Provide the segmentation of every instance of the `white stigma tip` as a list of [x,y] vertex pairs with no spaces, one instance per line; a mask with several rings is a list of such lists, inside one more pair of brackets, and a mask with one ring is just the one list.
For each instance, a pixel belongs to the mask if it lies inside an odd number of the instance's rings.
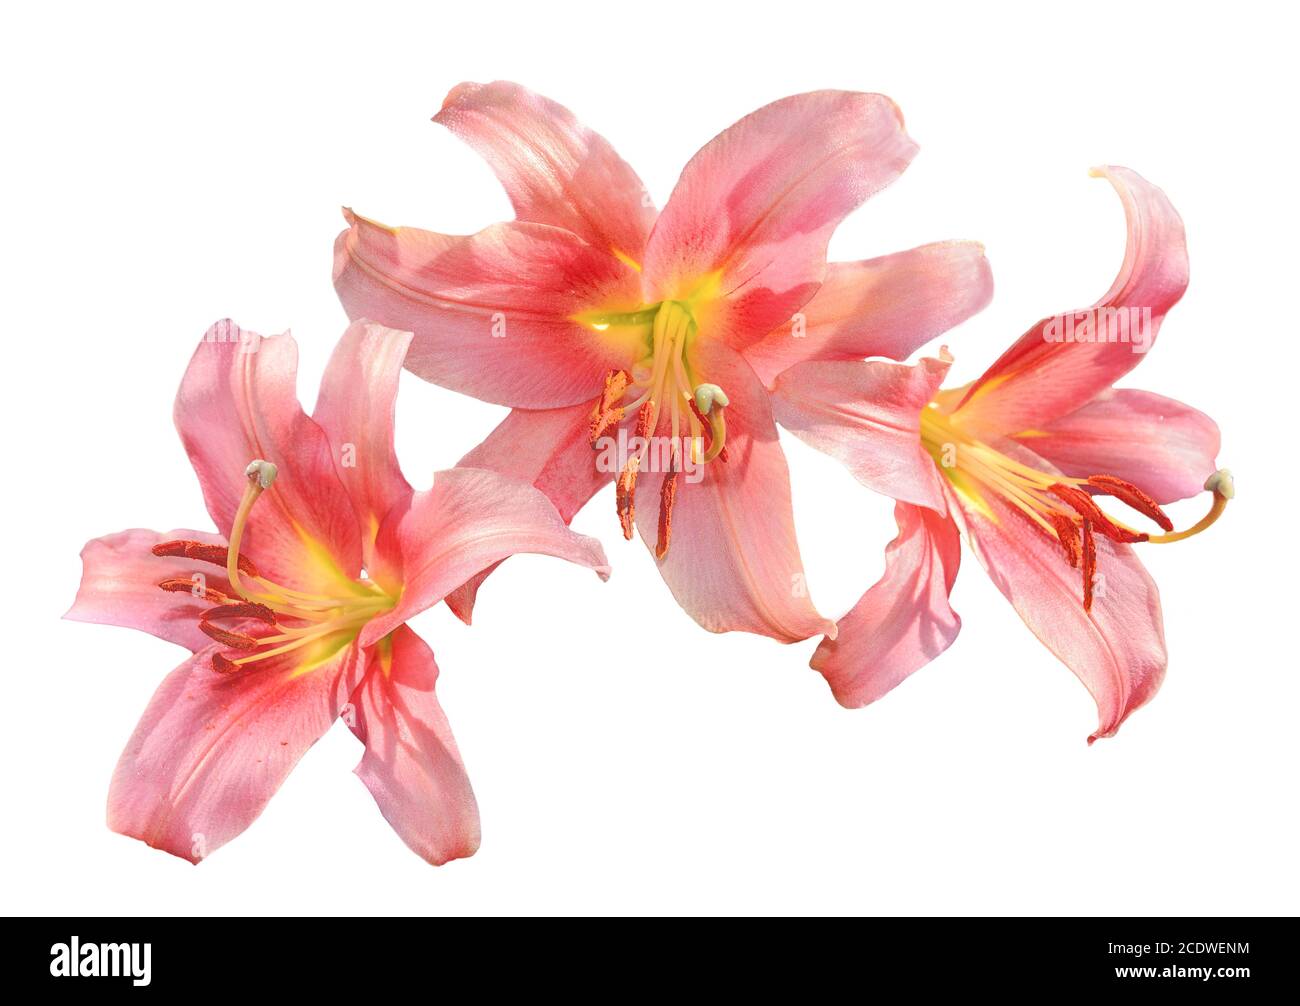
[[729,400],[722,388],[715,384],[703,383],[696,387],[694,392],[696,405],[702,415],[708,415],[715,404],[723,409],[729,405]]
[[1229,469],[1224,468],[1218,470],[1208,477],[1204,485],[1205,490],[1213,492],[1227,500],[1233,499],[1235,492],[1234,479]]
[[245,475],[250,481],[256,479],[260,488],[264,490],[269,488],[275,481],[278,469],[276,465],[264,460],[258,459],[249,463],[245,470]]

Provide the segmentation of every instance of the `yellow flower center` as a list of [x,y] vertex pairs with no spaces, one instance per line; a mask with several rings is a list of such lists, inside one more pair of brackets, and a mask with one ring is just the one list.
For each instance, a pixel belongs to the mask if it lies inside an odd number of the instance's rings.
[[[333,579],[326,578],[327,589],[317,594],[286,587],[260,574],[250,561],[238,552],[254,504],[276,479],[275,466],[265,461],[253,461],[246,470],[247,485],[233,522],[228,549],[191,542],[164,542],[152,549],[157,555],[182,555],[223,564],[235,596],[230,598],[197,580],[167,579],[158,585],[168,591],[187,590],[216,604],[200,616],[200,627],[207,635],[238,653],[215,653],[211,661],[218,672],[233,673],[272,658],[299,652],[300,661],[293,674],[304,674],[318,666],[354,640],[366,621],[396,606],[397,600],[369,578],[354,580],[339,571],[329,559],[319,564],[334,571]],[[255,620],[275,628],[264,636],[221,627],[218,620]]]

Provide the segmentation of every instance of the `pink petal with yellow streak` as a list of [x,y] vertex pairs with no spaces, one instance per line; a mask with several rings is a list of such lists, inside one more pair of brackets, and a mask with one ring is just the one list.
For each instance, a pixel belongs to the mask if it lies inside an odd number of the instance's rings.
[[930,509],[901,503],[894,508],[899,534],[886,549],[886,570],[881,578],[838,623],[838,637],[821,642],[810,665],[825,676],[838,702],[847,707],[860,707],[878,699],[944,651],[955,640],[962,623],[948,601],[960,565],[960,538],[953,520]]
[[992,274],[982,246],[973,242],[955,241],[936,243],[866,261],[829,263],[825,279],[813,298],[791,319],[745,350],[746,358],[769,387],[780,372],[798,363],[813,360],[858,360],[872,356],[904,361],[925,344],[983,309],[990,301],[993,288]]
[[[1035,429],[1084,405],[1137,365],[1152,344],[1165,314],[1181,297],[1188,283],[1188,262],[1182,221],[1164,193],[1132,170],[1110,166],[1096,172],[1109,180],[1123,201],[1128,231],[1125,257],[1119,273],[1109,291],[1091,308],[1065,313],[1084,321],[1102,322],[1115,328],[1115,340],[1065,341],[1064,314],[1042,320],[1022,336],[967,391],[955,413],[964,429],[983,438]],[[1119,326],[1127,318],[1127,336]]]
[[796,365],[778,376],[771,398],[776,421],[811,446],[839,460],[865,486],[900,501],[928,507],[942,513],[945,509],[943,481],[930,454],[921,446],[920,413],[931,400],[949,369],[949,361],[926,358],[913,366],[886,362],[816,361]]
[[[726,409],[726,462],[719,459],[702,466],[703,479],[692,485],[683,473],[672,512],[670,548],[657,566],[677,601],[702,627],[712,632],[747,631],[790,642],[825,633],[834,634],[834,625],[817,612],[809,597],[794,528],[788,471],[764,387],[741,357],[722,343],[710,340],[699,343],[692,363],[705,380],[723,387],[731,403]],[[644,472],[638,483],[635,513],[640,536],[653,553],[657,543],[662,474]]]
[[1085,478],[1097,474],[1111,474],[1139,486],[1159,503],[1168,503],[1201,493],[1207,477],[1217,469],[1216,457],[1220,446],[1219,428],[1208,415],[1175,400],[1148,392],[1124,389],[1106,391],[1079,409],[1020,439],[1024,444],[1068,475]]
[[361,526],[365,564],[372,564],[375,537],[381,521],[391,508],[407,499],[412,491],[400,468],[394,449],[394,418],[399,379],[411,334],[364,322],[351,324],[335,349],[325,370],[313,418],[324,430],[332,446],[337,473],[350,498]]
[[288,587],[311,590],[341,574],[353,578],[360,572],[362,555],[359,527],[348,495],[336,474],[333,450],[323,430],[303,412],[296,395],[297,348],[290,335],[264,338],[224,320],[211,327],[195,351],[178,392],[174,413],[176,425],[200,483],[209,513],[224,537],[230,535],[233,519],[247,484],[244,468],[255,458],[275,463],[279,477],[262,495],[244,534],[241,549],[265,575]]
[[254,669],[226,675],[215,672],[210,663],[215,646],[197,653],[169,675],[156,692],[125,749],[113,775],[108,804],[109,828],[196,863],[250,826],[302,756],[331,725],[361,678],[363,661],[354,643],[306,674],[292,662],[261,663]]
[[783,324],[814,296],[826,272],[826,243],[843,217],[903,172],[917,148],[906,132],[898,108],[883,95],[822,90],[778,100],[741,119],[705,145],[686,166],[652,232],[644,258],[645,301],[692,298],[704,283],[726,300],[714,313],[708,330],[741,349]]
[[640,260],[657,213],[641,181],[604,138],[581,124],[568,109],[515,83],[499,81],[487,84],[463,83],[452,89],[434,120],[468,143],[486,160],[505,188],[519,220],[551,225],[572,231],[597,248]]
[[346,722],[367,749],[355,771],[371,793],[387,821],[412,851],[434,865],[474,854],[480,843],[480,827],[476,801],[445,715],[434,692],[439,671],[429,646],[410,629],[402,625],[386,640],[373,648],[364,678],[352,694]]
[[374,320],[389,327],[415,333],[405,367],[424,379],[483,400],[515,407],[542,409],[573,405],[592,399],[609,369],[629,367],[638,349],[635,341],[614,331],[600,332],[574,318],[591,311],[626,312],[640,307],[638,276],[632,268],[568,231],[545,225],[515,222],[495,225],[471,236],[448,236],[412,228],[388,228],[348,212],[349,228],[336,240],[334,278],[337,292],[350,318]]
[[374,576],[378,583],[403,584],[397,607],[371,620],[361,632],[360,644],[369,646],[407,620],[446,597],[473,576],[510,555],[522,552],[550,555],[592,568],[604,580],[610,570],[599,542],[570,530],[543,492],[526,483],[483,469],[458,468],[436,473],[432,490],[415,493],[406,508],[396,508],[386,517],[377,542]]

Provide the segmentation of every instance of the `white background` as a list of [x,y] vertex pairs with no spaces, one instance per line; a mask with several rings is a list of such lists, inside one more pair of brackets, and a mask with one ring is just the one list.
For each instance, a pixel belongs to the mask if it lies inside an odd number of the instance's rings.
[[[697,3],[217,6],[24,5],[8,14],[2,45],[5,480],[3,910],[30,913],[1295,913],[1297,904],[1297,757],[1295,382],[1296,191],[1294,26],[1282,5],[1219,8],[1100,3],[1006,7],[793,3]],[[1109,285],[1123,253],[1122,211],[1109,186],[1086,175],[1093,163],[1125,163],[1163,186],[1187,222],[1193,283],[1130,384],[1189,401],[1216,416],[1241,495],[1210,534],[1142,554],[1162,587],[1171,668],[1163,691],[1111,740],[1086,747],[1096,710],[1086,691],[1024,628],[967,553],[953,601],[966,628],[950,651],[873,707],[848,712],[806,665],[817,640],[785,647],[756,636],[706,634],[675,606],[643,546],[620,539],[609,489],[577,517],[575,528],[603,539],[615,569],[610,583],[552,559],[516,558],[485,587],[472,629],[440,607],[415,622],[439,655],[441,692],[481,804],[484,844],[476,857],[434,870],[404,849],[351,771],[360,745],[339,725],[312,749],[256,824],[198,868],[107,831],[102,818],[111,769],[151,693],[182,651],[138,632],[59,621],[76,591],[82,542],[127,527],[211,526],[169,416],[176,386],[199,335],[223,315],[266,334],[292,327],[301,345],[305,402],[345,321],[329,280],[342,203],[385,221],[465,233],[511,214],[504,195],[477,156],[427,120],[457,81],[513,78],[568,105],[637,168],[661,207],[684,161],[715,133],[761,103],[822,86],[883,91],[899,102],[922,152],[903,178],[850,217],[833,239],[832,258],[862,258],[954,236],[985,242],[998,286],[993,306],[947,337],[966,381],[1040,316],[1088,304]],[[870,496],[833,462],[787,437],[799,530],[814,601],[837,618],[879,574],[893,527],[890,502]],[[414,484],[456,461],[504,412],[403,376],[398,450]],[[1204,497],[1174,508],[1180,526],[1199,518]]]

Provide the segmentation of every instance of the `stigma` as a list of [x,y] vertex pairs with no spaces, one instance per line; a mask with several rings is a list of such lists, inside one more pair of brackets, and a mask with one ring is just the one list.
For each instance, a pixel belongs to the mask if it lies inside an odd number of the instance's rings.
[[600,449],[604,440],[619,431],[626,419],[634,416],[633,436],[616,480],[616,510],[625,539],[633,538],[637,482],[647,472],[662,474],[655,555],[662,560],[671,544],[672,513],[683,471],[692,466],[726,461],[726,410],[730,399],[719,385],[699,380],[690,361],[688,347],[699,331],[689,302],[671,300],[647,310],[653,313],[642,355],[629,370],[610,370],[591,416],[589,440],[593,449]]
[[[1036,469],[965,433],[933,402],[921,411],[921,442],[960,497],[985,516],[995,520],[988,497],[996,497],[1013,512],[1025,518],[1033,528],[1059,546],[1068,565],[1081,571],[1083,609],[1092,610],[1097,570],[1097,536],[1119,544],[1170,543],[1186,539],[1208,528],[1221,516],[1235,491],[1231,474],[1226,468],[1216,472],[1205,481],[1205,490],[1212,493],[1212,504],[1206,516],[1190,527],[1177,532],[1171,519],[1151,496],[1134,483],[1106,473],[1079,478]],[[1105,512],[1096,499],[1110,498],[1157,525],[1162,533],[1142,532]]]
[[256,458],[244,469],[245,488],[231,527],[228,547],[186,540],[164,541],[152,547],[155,556],[183,557],[224,567],[231,593],[208,587],[201,576],[164,578],[157,586],[167,592],[187,592],[212,604],[199,615],[198,629],[225,649],[211,656],[212,669],[226,675],[265,666],[264,662],[292,654],[301,671],[309,670],[352,640],[368,620],[394,606],[396,601],[368,579],[352,580],[343,576],[324,593],[309,593],[280,585],[263,574],[239,549],[257,500],[274,485],[278,473],[275,464]]

